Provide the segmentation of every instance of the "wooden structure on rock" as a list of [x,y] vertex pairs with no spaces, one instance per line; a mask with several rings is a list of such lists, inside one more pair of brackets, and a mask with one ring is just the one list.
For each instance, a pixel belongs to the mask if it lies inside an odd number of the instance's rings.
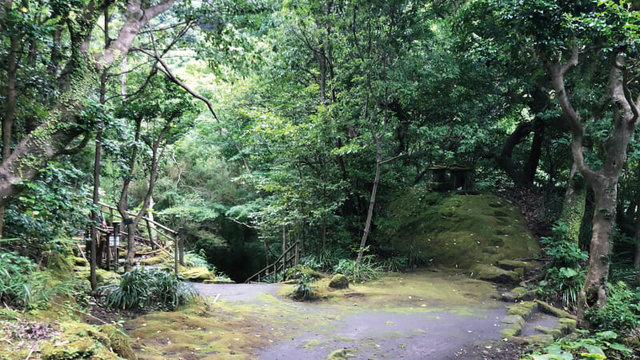
[[473,190],[473,179],[474,169],[470,167],[437,165],[433,165],[427,169],[429,174],[427,182],[430,188],[436,191],[469,191]]

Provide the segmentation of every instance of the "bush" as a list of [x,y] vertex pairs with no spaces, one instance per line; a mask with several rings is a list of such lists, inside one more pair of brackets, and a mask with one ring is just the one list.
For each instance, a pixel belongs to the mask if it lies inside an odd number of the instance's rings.
[[50,292],[45,284],[51,278],[45,274],[37,271],[37,266],[29,259],[11,252],[0,252],[0,302],[20,308],[27,308],[36,307],[39,302],[46,300]]
[[582,264],[588,257],[587,253],[580,250],[577,244],[569,240],[566,235],[568,231],[567,226],[562,222],[558,221],[553,228],[553,236],[543,238],[541,242],[546,246],[545,250],[551,259],[547,266],[545,280],[540,282],[538,292],[543,298],[562,301],[563,305],[571,308],[576,306],[579,292],[584,280],[585,274]]
[[624,282],[619,282],[616,284],[608,286],[608,295],[606,305],[602,308],[598,308],[594,307],[587,310],[585,314],[586,320],[595,328],[599,330],[609,330],[618,332],[622,332],[632,330],[640,326],[640,288],[635,291],[630,290]]
[[341,248],[334,248],[332,249],[327,249],[325,252],[318,255],[311,255],[305,256],[301,258],[301,262],[304,266],[320,271],[329,271],[333,269],[341,260],[349,257],[350,255],[349,251]]
[[111,284],[99,288],[100,293],[104,296],[105,305],[109,307],[123,309],[140,311],[153,310],[172,310],[195,299],[198,295],[193,288],[187,284],[178,280],[175,276],[159,269],[152,269],[148,270],[144,269],[136,269],[123,275],[119,284]]
[[633,358],[633,351],[625,346],[617,342],[618,335],[612,331],[607,331],[594,333],[584,330],[577,330],[578,336],[573,338],[567,337],[559,339],[543,349],[525,357],[525,359],[537,360],[572,359],[582,359],[586,360],[605,359],[608,357],[612,359]]
[[311,299],[313,296],[313,292],[310,286],[310,284],[313,280],[311,276],[307,274],[303,274],[298,280],[298,281],[291,296],[296,300],[300,300],[299,301]]
[[353,282],[362,281],[374,280],[380,276],[380,269],[373,261],[373,255],[366,255],[358,266],[355,260],[347,259],[341,259],[333,269],[334,273],[339,273],[349,277]]

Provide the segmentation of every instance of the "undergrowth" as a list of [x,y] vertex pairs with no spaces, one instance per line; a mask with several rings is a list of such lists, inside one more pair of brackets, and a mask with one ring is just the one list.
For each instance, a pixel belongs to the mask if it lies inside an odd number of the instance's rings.
[[176,279],[176,277],[169,273],[158,269],[143,269],[136,269],[122,276],[119,284],[111,284],[100,287],[99,291],[103,296],[104,304],[109,307],[114,308],[139,311],[162,310],[174,310],[179,306],[188,303],[197,298],[197,294],[193,288],[187,284]]
[[618,334],[613,331],[607,331],[594,333],[584,330],[577,330],[577,337],[573,338],[565,337],[557,340],[550,345],[539,351],[527,356],[525,359],[536,360],[591,360],[618,359],[630,359],[634,358],[634,354],[633,350],[618,342]]
[[539,283],[538,293],[542,297],[554,301],[560,301],[565,306],[569,308],[575,308],[577,304],[579,291],[584,281],[585,273],[583,263],[587,260],[588,256],[586,252],[581,251],[577,243],[572,242],[567,236],[568,228],[565,223],[558,221],[553,227],[553,236],[542,238],[541,243],[546,245],[546,252],[551,258],[546,268],[546,275],[544,280]]

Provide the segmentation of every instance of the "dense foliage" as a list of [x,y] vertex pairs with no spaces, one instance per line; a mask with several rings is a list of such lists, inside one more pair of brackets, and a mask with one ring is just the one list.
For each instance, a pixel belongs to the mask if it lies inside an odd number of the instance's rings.
[[[638,142],[640,9],[637,1],[532,1],[510,0],[445,1],[371,0],[148,1],[110,2],[23,1],[0,4],[0,114],[2,121],[2,162],[0,169],[0,300],[12,306],[30,307],[36,294],[46,294],[46,279],[37,278],[47,253],[74,252],[89,236],[90,216],[100,217],[89,199],[92,184],[95,199],[117,204],[122,217],[149,215],[186,234],[186,247],[240,282],[278,258],[291,244],[300,243],[300,262],[316,270],[346,274],[356,282],[375,278],[381,270],[403,271],[430,264],[430,255],[398,248],[385,230],[394,227],[390,203],[415,189],[496,193],[518,201],[545,250],[546,267],[537,287],[539,295],[577,311],[583,326],[626,333],[638,328],[637,287],[640,283],[640,149]],[[107,305],[124,309],[175,308],[194,295],[170,274],[152,270],[132,270],[119,283],[102,289]],[[443,186],[436,173],[441,168],[469,170],[470,183]],[[309,296],[306,277],[297,284],[300,297]],[[548,351],[565,351],[571,344],[562,343]],[[610,332],[600,332],[600,342],[610,338]]]

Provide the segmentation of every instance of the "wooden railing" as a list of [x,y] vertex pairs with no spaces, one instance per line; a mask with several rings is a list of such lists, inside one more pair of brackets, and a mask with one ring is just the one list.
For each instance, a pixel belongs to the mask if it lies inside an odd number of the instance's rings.
[[257,282],[262,282],[265,278],[272,277],[273,282],[283,281],[285,280],[286,270],[291,267],[299,264],[299,242],[297,241],[291,245],[271,264],[267,266],[250,277],[244,283]]
[[[146,224],[144,231],[140,231],[140,224],[136,230],[135,239],[137,242],[145,244],[151,247],[153,253],[158,253],[162,252],[174,259],[174,273],[178,276],[178,264],[184,265],[184,240],[185,236],[184,232],[181,228],[177,231],[163,225],[152,219],[147,216],[143,216],[140,221]],[[102,263],[102,258],[105,258],[106,269],[110,270],[113,265],[114,272],[118,270],[119,251],[122,250],[120,239],[127,238],[128,234],[122,223],[122,215],[118,212],[117,207],[102,203],[97,203],[105,219],[105,223],[100,224],[95,228],[108,240],[98,247],[99,263]],[[132,217],[137,215],[131,212],[126,213]],[[167,250],[173,248],[173,254]],[[146,236],[142,234],[146,231]],[[108,213],[108,219],[105,218]]]

